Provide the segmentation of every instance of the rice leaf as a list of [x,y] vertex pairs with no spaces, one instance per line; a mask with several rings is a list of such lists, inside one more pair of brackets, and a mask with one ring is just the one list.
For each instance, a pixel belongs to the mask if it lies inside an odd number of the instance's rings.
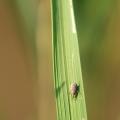
[[[57,119],[60,120],[87,120],[86,106],[85,101],[84,91],[83,84],[81,68],[80,59],[80,55],[79,48],[78,39],[75,21],[74,16],[74,12],[72,0],[51,0],[52,18],[52,27],[53,47],[53,56],[54,82],[56,97],[56,101]],[[72,83],[76,82],[79,86],[79,89],[78,94],[75,99],[73,97],[69,90]]]

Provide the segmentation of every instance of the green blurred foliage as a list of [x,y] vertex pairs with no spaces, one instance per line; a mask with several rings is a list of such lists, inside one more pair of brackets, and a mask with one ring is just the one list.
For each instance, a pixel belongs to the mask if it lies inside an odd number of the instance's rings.
[[[116,51],[114,50],[115,46],[112,46],[116,43],[120,43],[116,40],[120,38],[114,31],[119,32],[115,24],[115,20],[119,26],[119,21],[116,19],[119,19],[118,14],[120,13],[118,8],[120,7],[118,0],[73,0],[75,12],[76,24],[78,34],[81,57],[82,67],[83,76],[85,88],[85,92],[87,105],[88,117],[89,120],[104,120],[108,118],[109,111],[110,110],[106,111],[107,110],[106,106],[108,106],[107,101],[111,101],[115,98],[111,98],[111,100],[108,100],[107,95],[108,94],[110,89],[109,86],[111,86],[114,82],[114,78],[110,78],[109,76],[111,73],[111,76],[115,74],[114,72],[116,64],[115,61],[120,58],[118,57],[115,58],[116,54]],[[109,120],[113,120],[112,116]],[[117,62],[117,65],[119,65],[119,62]],[[113,92],[116,92],[115,88]],[[111,83],[107,82],[110,81]]]
[[[100,58],[100,54],[102,47],[104,43],[104,39],[105,33],[109,20],[111,14],[111,10],[115,11],[113,10],[115,1],[111,0],[90,0],[92,1],[86,0],[75,0],[74,3],[75,8],[76,24],[78,31],[79,42],[81,54],[81,59],[85,59],[83,60],[82,61],[84,66],[84,63],[87,64],[87,71],[92,72],[93,68],[95,68],[97,63]],[[85,67],[82,68],[85,69]],[[93,71],[94,72],[97,70]]]

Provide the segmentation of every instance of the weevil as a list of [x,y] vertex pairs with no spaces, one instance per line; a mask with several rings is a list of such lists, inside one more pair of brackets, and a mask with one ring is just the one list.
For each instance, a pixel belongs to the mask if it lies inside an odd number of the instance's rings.
[[78,84],[74,82],[74,84],[73,82],[70,86],[70,92],[73,98],[76,98],[78,95],[79,89],[79,85]]

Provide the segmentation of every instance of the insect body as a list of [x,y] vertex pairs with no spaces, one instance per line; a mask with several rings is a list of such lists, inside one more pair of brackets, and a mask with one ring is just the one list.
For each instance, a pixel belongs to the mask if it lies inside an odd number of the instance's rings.
[[78,87],[77,82],[76,84],[75,82],[71,84],[70,88],[70,92],[73,97],[76,98],[78,94],[79,90],[79,85]]

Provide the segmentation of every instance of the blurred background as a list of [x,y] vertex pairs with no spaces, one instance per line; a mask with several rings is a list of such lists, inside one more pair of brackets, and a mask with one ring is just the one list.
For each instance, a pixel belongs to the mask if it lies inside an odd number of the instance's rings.
[[120,1],[118,0],[85,0],[74,0],[75,15],[76,19],[78,33],[80,50],[81,59],[82,65],[82,69],[84,84],[86,100],[88,117],[88,120],[120,120],[120,66]]
[[[52,70],[51,49],[51,35],[50,28],[51,30],[50,19],[50,0],[39,0],[41,1],[35,0],[0,0],[0,120],[56,120],[54,95],[53,88]],[[38,23],[36,26],[36,21]]]
[[[0,0],[0,120],[56,120],[56,115],[54,93],[52,70],[51,36],[50,6],[50,0]],[[80,48],[82,66],[85,91],[87,107],[88,116],[88,120],[120,120],[120,53],[120,0],[91,0],[91,2],[87,0],[75,0],[74,4],[75,6],[75,13],[77,25]]]

